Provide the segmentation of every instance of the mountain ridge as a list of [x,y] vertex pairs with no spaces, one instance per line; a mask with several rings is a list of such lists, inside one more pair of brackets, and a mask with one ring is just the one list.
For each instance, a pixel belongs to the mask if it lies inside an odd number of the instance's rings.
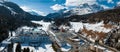
[[7,32],[12,31],[13,31],[19,27],[24,26],[38,26],[38,25],[31,22],[31,20],[40,20],[44,17],[40,16],[32,15],[22,10],[17,4],[10,2],[0,2],[0,11],[1,9],[0,14],[0,30],[1,28],[0,33],[0,42],[6,38],[7,38],[9,33]]

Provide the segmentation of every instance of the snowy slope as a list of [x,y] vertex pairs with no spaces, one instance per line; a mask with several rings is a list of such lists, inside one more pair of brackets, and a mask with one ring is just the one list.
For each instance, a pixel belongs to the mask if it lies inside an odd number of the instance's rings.
[[33,15],[35,15],[39,16],[41,15],[33,11],[26,11]]
[[50,22],[38,21],[31,21],[31,22],[42,25],[42,27],[39,27],[45,31],[47,31],[48,27],[50,24]]
[[[51,44],[43,44],[39,47],[37,48],[30,46],[27,44],[23,45],[25,44],[21,44],[21,49],[23,50],[25,48],[29,48],[30,50],[30,52],[32,51],[35,52],[55,52],[52,47]],[[15,47],[16,49],[17,43],[15,43],[14,46],[13,51],[14,49],[14,52],[15,52]],[[43,47],[44,45],[45,47],[46,48]]]
[[94,24],[85,23],[79,22],[71,22],[72,28],[76,31],[74,32],[78,32],[78,31],[83,29],[83,26],[87,28],[87,30],[91,30],[101,32],[105,32],[106,33],[112,30],[113,29],[107,29],[102,26],[104,25],[103,22],[98,23]]
[[26,46],[22,46],[22,49],[27,48],[31,49],[30,50],[30,51],[39,52],[55,52],[51,46],[51,44],[47,44],[49,45],[45,45],[45,48],[41,47],[38,47],[38,49],[34,48],[36,47]]
[[13,9],[13,8],[10,7],[3,4],[2,3],[4,2],[0,2],[0,6],[2,6],[10,10],[12,12],[10,13],[14,15],[17,14]]
[[103,10],[105,9],[101,6],[97,4],[90,5],[86,3],[81,5],[80,5],[75,8],[72,9],[72,13],[76,15],[82,15],[92,13],[97,12],[101,10]]
[[[108,27],[108,29],[102,26],[104,25],[103,22],[98,23],[94,24],[85,23],[79,22],[70,22],[72,26],[72,30],[73,29],[76,31],[74,32],[78,32],[78,31],[83,29],[83,25],[85,27],[89,30],[91,30],[101,32],[105,32],[106,33],[112,30],[113,29],[109,29]],[[31,22],[43,25],[42,29],[46,31],[47,31],[47,29],[50,24],[50,22],[37,21],[33,21]],[[98,29],[99,29],[99,30],[98,31]]]

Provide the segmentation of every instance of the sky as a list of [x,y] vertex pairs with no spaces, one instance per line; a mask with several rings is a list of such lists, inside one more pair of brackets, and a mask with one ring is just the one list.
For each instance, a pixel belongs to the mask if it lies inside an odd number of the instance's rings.
[[96,4],[97,4],[104,7],[104,8],[108,9],[113,7],[120,3],[120,0],[8,0],[15,3],[19,5],[23,10],[28,11],[33,11],[38,13],[39,14],[44,16],[50,13],[53,13],[62,9],[69,9],[70,7],[77,6],[81,4],[88,3],[89,5]]

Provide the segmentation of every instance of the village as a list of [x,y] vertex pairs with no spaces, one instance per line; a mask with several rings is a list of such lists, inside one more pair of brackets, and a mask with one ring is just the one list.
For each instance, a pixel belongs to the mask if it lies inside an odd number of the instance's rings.
[[[44,22],[43,26],[45,27],[40,28],[42,27],[29,27],[25,26],[17,29],[15,32],[9,33],[10,34],[8,39],[4,40],[0,45],[1,46],[0,51],[5,52],[16,52],[17,46],[18,45],[20,44],[20,48],[19,49],[23,52],[24,52],[25,48],[27,49],[28,47],[29,52],[35,51],[37,52],[42,51],[61,52],[91,52],[95,51],[96,52],[116,52],[120,51],[119,49],[120,47],[119,42],[120,44],[120,36],[119,38],[120,30],[118,26],[116,29],[113,29],[106,34],[104,33],[95,32],[89,31],[86,29],[85,25],[83,25],[83,29],[81,30],[73,29],[72,26],[67,24],[68,23],[58,26],[54,24],[47,23],[45,24]],[[7,49],[11,47],[11,46],[8,45],[11,45],[12,43],[12,48],[13,46],[12,50]],[[44,28],[46,27],[46,30],[41,28]],[[46,24],[49,24],[49,25],[46,26]],[[93,32],[95,33],[97,34],[93,34]],[[86,35],[83,33],[87,33]],[[75,26],[75,23],[71,23],[74,24]],[[77,30],[78,32],[75,31]],[[117,36],[112,36],[115,35]],[[110,43],[113,42],[112,44]]]

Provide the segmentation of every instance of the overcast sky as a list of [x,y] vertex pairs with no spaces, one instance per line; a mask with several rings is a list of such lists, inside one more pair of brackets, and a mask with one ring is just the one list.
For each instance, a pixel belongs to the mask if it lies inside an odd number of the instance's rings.
[[38,12],[39,14],[44,15],[51,13],[52,13],[61,9],[65,9],[63,8],[69,9],[69,7],[74,6],[78,6],[76,5],[87,3],[91,5],[93,4],[97,4],[103,6],[105,8],[111,8],[115,6],[116,6],[117,3],[120,3],[120,0],[8,0],[11,1],[19,5],[20,7],[26,11],[32,11],[30,10]]

